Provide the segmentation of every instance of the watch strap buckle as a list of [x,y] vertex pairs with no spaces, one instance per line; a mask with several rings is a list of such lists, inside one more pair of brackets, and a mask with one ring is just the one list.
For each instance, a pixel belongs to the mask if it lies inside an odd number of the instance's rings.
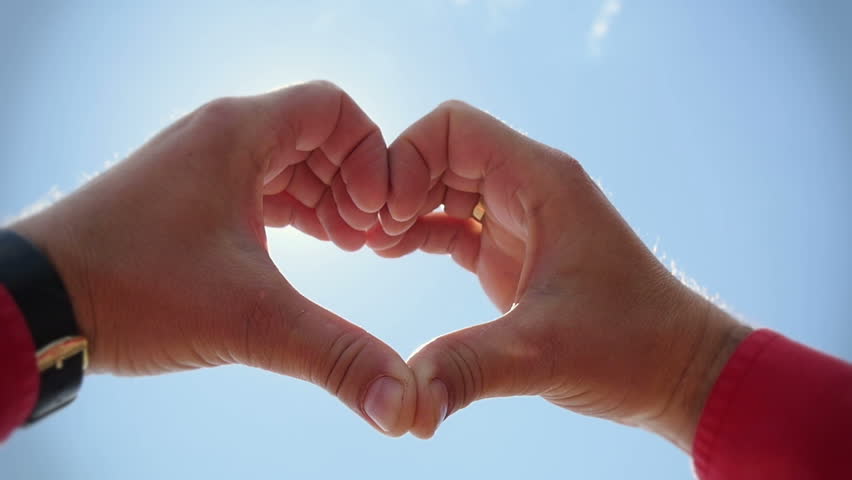
[[67,336],[58,339],[44,346],[36,352],[36,357],[39,371],[42,372],[52,368],[59,370],[63,368],[65,361],[77,355],[82,354],[82,359],[83,371],[88,367],[88,348],[87,340],[81,336]]

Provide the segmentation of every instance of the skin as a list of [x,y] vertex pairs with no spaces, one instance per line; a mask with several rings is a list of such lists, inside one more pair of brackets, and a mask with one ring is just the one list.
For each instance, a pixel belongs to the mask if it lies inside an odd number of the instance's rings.
[[[637,237],[577,161],[566,154],[529,139],[489,115],[461,102],[449,101],[410,126],[389,148],[391,188],[387,206],[381,211],[381,226],[371,230],[368,244],[384,257],[398,257],[419,249],[431,253],[450,254],[459,265],[477,275],[486,294],[505,315],[493,321],[442,336],[421,348],[409,361],[418,383],[418,402],[413,434],[428,439],[445,417],[483,398],[534,394],[568,410],[653,430],[689,453],[703,404],[727,359],[750,330],[675,279]],[[482,224],[470,217],[477,202],[482,202],[487,213]],[[441,203],[445,213],[431,213]]]
[[[722,367],[749,329],[678,282],[650,253],[573,158],[519,134],[483,112],[459,102],[445,103],[406,130],[388,149],[378,129],[346,94],[328,82],[311,82],[252,97],[220,99],[207,104],[164,130],[123,162],[48,209],[11,226],[46,252],[66,283],[80,328],[90,343],[91,370],[122,375],[146,375],[239,363],[310,381],[328,390],[378,430],[395,437],[408,431],[429,438],[447,416],[484,397],[537,394],[566,409],[650,429],[689,451],[703,403]],[[484,291],[504,314],[495,321],[445,335],[426,345],[407,362],[380,340],[303,297],[285,280],[268,255],[264,228],[291,226],[350,251],[367,244],[384,257],[398,257],[417,250],[447,254],[479,277]],[[488,211],[482,224],[469,217],[480,200]]]
[[[310,381],[328,390],[372,425],[395,437],[408,431],[414,414],[416,389],[411,371],[395,351],[368,333],[304,298],[285,280],[266,252],[264,226],[292,226],[351,251],[365,244],[366,230],[377,223],[377,212],[386,202],[388,179],[387,148],[379,130],[346,94],[328,82],[312,82],[253,97],[216,99],[167,128],[123,162],[48,209],[11,227],[48,253],[66,284],[82,334],[89,340],[91,371],[127,375],[149,375],[229,364],[243,364]],[[382,429],[366,414],[367,389],[379,378],[395,378],[402,384],[402,397],[377,403],[393,414]]]

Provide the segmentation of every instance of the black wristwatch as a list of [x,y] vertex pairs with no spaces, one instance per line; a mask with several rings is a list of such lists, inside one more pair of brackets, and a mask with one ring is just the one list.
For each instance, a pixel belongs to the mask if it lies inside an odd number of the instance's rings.
[[76,398],[88,360],[86,339],[80,335],[70,299],[59,275],[46,255],[23,237],[10,230],[0,230],[0,282],[12,296],[27,322],[36,348],[36,359],[40,373],[40,388],[38,400],[27,422],[32,423],[67,405]]

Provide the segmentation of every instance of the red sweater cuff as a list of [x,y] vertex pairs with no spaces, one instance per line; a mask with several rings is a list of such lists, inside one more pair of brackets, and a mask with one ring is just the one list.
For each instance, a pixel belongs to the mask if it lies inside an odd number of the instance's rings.
[[699,477],[703,480],[770,478],[774,480],[799,479],[852,478],[852,365],[797,343],[769,330],[758,330],[745,339],[725,366],[710,395],[701,417],[693,447],[694,466]]
[[4,442],[16,428],[25,422],[35,405],[39,395],[40,378],[35,355],[35,347],[26,321],[13,298],[3,285],[0,285],[0,442]]

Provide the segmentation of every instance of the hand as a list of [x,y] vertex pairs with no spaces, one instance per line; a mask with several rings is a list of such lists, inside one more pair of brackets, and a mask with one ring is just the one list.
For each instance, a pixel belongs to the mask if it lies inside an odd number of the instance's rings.
[[167,128],[126,160],[54,206],[11,227],[44,249],[57,267],[68,289],[80,328],[90,343],[91,370],[126,375],[146,375],[235,363],[244,364],[307,380],[327,389],[373,425],[391,435],[401,435],[409,429],[415,410],[414,378],[406,364],[391,348],[361,329],[303,298],[282,276],[266,252],[264,226],[290,225],[349,250],[360,248],[386,200],[388,180],[386,146],[378,129],[348,96],[332,84],[317,81],[258,96],[215,100]]
[[[381,225],[370,232],[368,244],[384,257],[397,257],[419,249],[429,252],[451,254],[456,262],[477,275],[486,293],[505,315],[495,321],[448,334],[426,345],[409,360],[418,382],[418,406],[412,432],[421,437],[431,436],[445,416],[486,397],[538,394],[556,405],[578,412],[652,429],[689,451],[702,404],[722,366],[748,329],[676,280],[641,242],[578,163],[572,157],[527,138],[481,111],[459,102],[447,102],[408,128],[389,148],[391,188],[386,209],[381,212]],[[482,224],[471,218],[472,209],[481,200],[487,213]],[[442,203],[445,213],[429,213]]]

